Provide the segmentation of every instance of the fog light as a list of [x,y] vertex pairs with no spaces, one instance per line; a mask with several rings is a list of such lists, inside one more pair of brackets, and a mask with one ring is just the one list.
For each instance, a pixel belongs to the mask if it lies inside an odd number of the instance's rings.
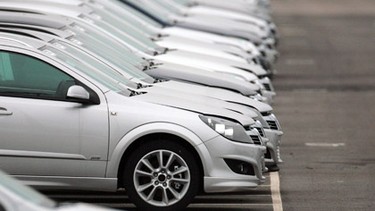
[[238,160],[230,159],[224,159],[224,160],[230,169],[234,172],[238,174],[248,175],[252,175],[254,176],[255,174],[253,166],[250,163]]

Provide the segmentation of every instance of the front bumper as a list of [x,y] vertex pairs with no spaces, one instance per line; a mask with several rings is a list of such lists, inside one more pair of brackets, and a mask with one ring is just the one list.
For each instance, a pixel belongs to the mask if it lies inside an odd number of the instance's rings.
[[[265,167],[264,154],[265,150],[265,146],[250,144],[236,143],[238,142],[231,141],[221,136],[217,136],[201,145],[197,146],[199,151],[204,153],[203,165],[204,169],[204,192],[221,192],[242,191],[254,188],[265,181],[265,178],[262,173]],[[233,160],[249,164],[253,167],[253,175],[249,175],[236,173],[229,167],[225,160]]]
[[268,163],[272,163],[277,164],[282,162],[280,151],[281,139],[283,132],[281,131],[268,129],[264,129],[266,136],[269,140],[269,141],[267,144],[267,152],[265,156],[265,162]]

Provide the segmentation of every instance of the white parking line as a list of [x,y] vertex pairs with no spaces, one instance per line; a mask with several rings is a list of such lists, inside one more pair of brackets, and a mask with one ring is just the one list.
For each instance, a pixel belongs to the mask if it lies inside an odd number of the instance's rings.
[[306,146],[315,147],[337,147],[344,146],[347,144],[343,143],[305,143]]
[[273,206],[273,211],[283,211],[282,200],[281,201],[280,186],[279,173],[277,172],[270,172],[271,189]]

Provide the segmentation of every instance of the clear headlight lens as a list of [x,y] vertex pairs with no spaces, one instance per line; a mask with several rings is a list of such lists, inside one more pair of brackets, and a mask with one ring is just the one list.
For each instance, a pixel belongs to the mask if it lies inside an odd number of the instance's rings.
[[218,133],[226,138],[227,138],[233,141],[244,143],[248,143],[253,144],[253,142],[249,136],[247,134],[243,126],[237,123],[224,119],[216,117],[214,117],[199,115],[200,119],[210,127]]

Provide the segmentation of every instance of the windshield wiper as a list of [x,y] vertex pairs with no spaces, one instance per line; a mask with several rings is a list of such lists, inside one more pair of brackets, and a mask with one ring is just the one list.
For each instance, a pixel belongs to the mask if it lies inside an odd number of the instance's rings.
[[129,97],[137,96],[140,95],[148,93],[146,92],[142,92],[136,91],[129,89],[127,89],[131,92],[130,93]]
[[152,87],[152,85],[145,85],[141,83],[137,83],[137,89],[145,88]]

